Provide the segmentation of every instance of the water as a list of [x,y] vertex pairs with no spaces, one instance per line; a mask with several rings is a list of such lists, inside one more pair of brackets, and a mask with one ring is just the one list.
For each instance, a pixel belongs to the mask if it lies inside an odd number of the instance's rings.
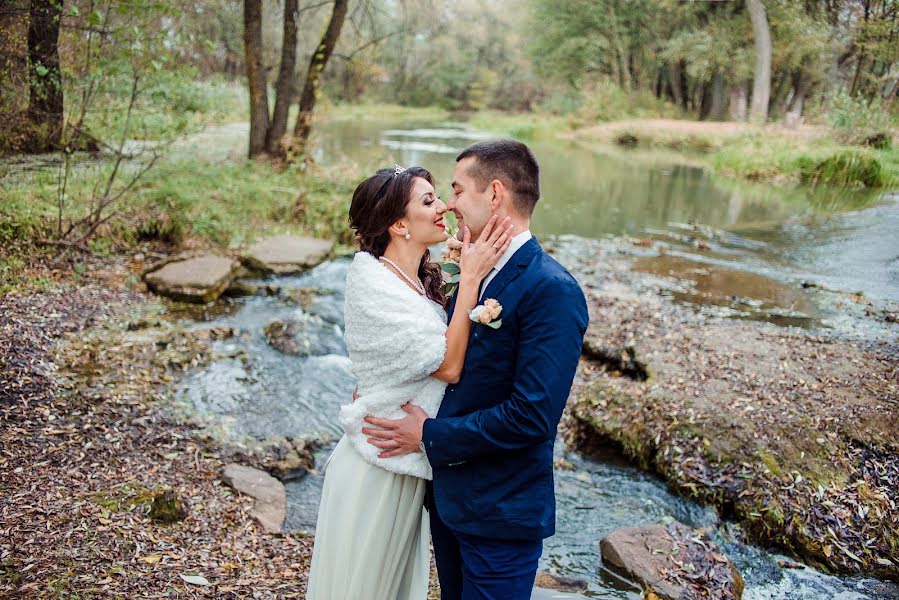
[[[590,238],[624,234],[671,241],[671,233],[712,239],[713,253],[680,250],[683,258],[709,267],[754,274],[794,287],[804,280],[838,290],[858,291],[875,300],[899,302],[899,196],[870,190],[844,190],[825,187],[778,187],[710,176],[698,167],[674,163],[671,154],[626,150],[587,148],[572,142],[554,140],[529,143],[541,166],[542,197],[533,216],[532,228],[536,235],[569,234]],[[324,125],[317,135],[321,142],[313,155],[324,165],[349,159],[370,169],[392,164],[424,166],[434,174],[438,193],[448,198],[456,154],[468,144],[494,136],[455,124],[417,124],[387,128],[359,122],[343,122]],[[683,225],[694,221],[705,227],[700,233],[683,231]],[[719,287],[722,296],[740,296],[733,289]]]
[[[735,307],[746,305],[750,313],[784,325],[821,326],[833,312],[816,294],[802,289],[797,282],[811,281],[836,290],[857,291],[888,302],[898,300],[899,203],[895,197],[853,192],[786,190],[714,180],[693,167],[674,167],[663,160],[619,153],[601,154],[564,143],[533,145],[543,168],[543,194],[533,225],[536,235],[571,233],[589,237],[622,234],[650,238],[667,247],[664,256],[650,251],[634,265],[639,270],[692,277],[696,282],[681,300],[687,302]],[[344,281],[348,260],[338,258],[305,274],[268,281],[282,288],[282,294],[237,301],[191,327],[232,326],[239,332],[234,338],[216,342],[216,350],[227,357],[184,379],[180,392],[200,413],[221,424],[235,440],[323,433],[338,435],[337,407],[349,400],[354,384],[346,356],[290,357],[270,348],[261,330],[271,322],[310,314],[336,327],[334,335],[340,335]],[[898,586],[870,579],[828,576],[811,568],[780,569],[778,554],[743,542],[738,526],[720,520],[714,511],[670,494],[662,480],[617,461],[589,459],[558,449],[558,460],[567,467],[556,470],[557,534],[546,541],[541,567],[588,580],[590,597],[639,599],[636,589],[600,567],[598,540],[616,528],[678,520],[709,532],[732,558],[747,581],[745,599],[899,599]],[[333,125],[320,132],[316,158],[321,162],[351,159],[365,165],[420,164],[434,171],[440,192],[446,193],[458,149],[487,135],[457,126],[396,127],[386,130],[357,123]],[[310,475],[288,484],[288,529],[311,530],[314,526],[322,477]],[[319,290],[305,310],[291,298],[293,289]],[[696,250],[696,239],[706,240],[709,249]],[[321,467],[328,450],[316,455]]]

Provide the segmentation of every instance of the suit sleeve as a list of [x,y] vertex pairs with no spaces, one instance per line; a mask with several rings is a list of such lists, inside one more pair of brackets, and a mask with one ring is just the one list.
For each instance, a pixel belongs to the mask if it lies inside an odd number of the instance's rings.
[[499,405],[462,416],[428,420],[424,423],[423,440],[430,464],[437,467],[468,460],[498,451],[507,451],[532,446],[553,438],[570,390],[579,359],[588,319],[586,304],[583,294],[575,280],[552,281],[534,290],[520,312],[520,334],[512,395]]

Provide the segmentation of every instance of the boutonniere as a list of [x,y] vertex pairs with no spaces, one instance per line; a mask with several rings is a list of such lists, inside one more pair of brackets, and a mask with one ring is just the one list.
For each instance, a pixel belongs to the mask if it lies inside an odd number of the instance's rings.
[[483,324],[494,329],[499,329],[503,322],[499,317],[503,308],[496,299],[486,299],[482,305],[477,306],[469,312],[469,316],[472,321]]
[[440,268],[447,276],[445,280],[443,289],[445,296],[450,297],[455,293],[458,288],[461,275],[461,270],[459,264],[463,242],[457,239],[454,233],[451,233],[446,243],[446,247],[443,251],[441,257]]

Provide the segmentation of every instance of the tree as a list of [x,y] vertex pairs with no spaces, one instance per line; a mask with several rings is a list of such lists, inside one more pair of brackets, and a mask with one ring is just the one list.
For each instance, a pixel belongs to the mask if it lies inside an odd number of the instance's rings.
[[298,0],[285,0],[282,51],[279,73],[276,83],[276,101],[271,125],[267,133],[266,146],[270,155],[278,155],[282,154],[282,138],[286,132],[289,108],[292,102],[293,96],[298,24],[299,15],[298,10]]
[[287,158],[287,148],[291,147],[292,152],[301,154],[311,129],[311,118],[322,73],[336,46],[348,8],[348,0],[335,0],[328,25],[310,60],[300,101],[300,109],[294,132],[294,139],[285,143],[284,137],[287,127],[289,108],[294,96],[296,53],[300,11],[297,0],[285,0],[282,47],[279,71],[275,86],[276,94],[274,115],[269,113],[262,27],[262,0],[244,0],[244,38],[248,84],[250,95],[250,123],[249,158],[266,155],[278,158]]
[[244,38],[246,67],[250,99],[250,125],[249,154],[250,159],[266,152],[266,141],[269,128],[269,114],[267,88],[267,80],[263,60],[262,19],[262,0],[244,0]]
[[771,85],[771,60],[772,50],[770,33],[764,5],[761,0],[747,0],[747,7],[752,25],[756,54],[750,118],[753,122],[761,124],[767,121],[768,109]]
[[299,105],[299,113],[294,132],[295,139],[298,150],[302,153],[311,131],[311,124],[313,111],[320,82],[321,75],[331,56],[338,40],[348,10],[348,0],[335,0],[330,21],[317,47],[310,60]]
[[44,152],[56,148],[61,140],[63,129],[64,100],[59,55],[59,36],[62,12],[62,0],[32,0],[30,7],[30,18],[27,41],[28,49],[28,70],[29,92],[28,119],[31,126],[32,137],[29,149],[34,152]]

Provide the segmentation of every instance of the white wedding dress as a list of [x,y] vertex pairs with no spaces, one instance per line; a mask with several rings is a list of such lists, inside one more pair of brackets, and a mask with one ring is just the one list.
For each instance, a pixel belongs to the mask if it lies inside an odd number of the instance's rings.
[[378,459],[379,450],[369,444],[361,432],[366,414],[395,420],[406,416],[400,406],[410,401],[436,417],[446,384],[429,376],[443,363],[446,347],[446,314],[441,306],[419,295],[370,254],[358,252],[347,275],[345,314],[345,337],[360,397],[341,408],[340,421],[346,432],[327,461],[306,600],[425,600],[430,572],[428,516],[422,508],[426,482],[432,471],[423,452],[389,459]]

